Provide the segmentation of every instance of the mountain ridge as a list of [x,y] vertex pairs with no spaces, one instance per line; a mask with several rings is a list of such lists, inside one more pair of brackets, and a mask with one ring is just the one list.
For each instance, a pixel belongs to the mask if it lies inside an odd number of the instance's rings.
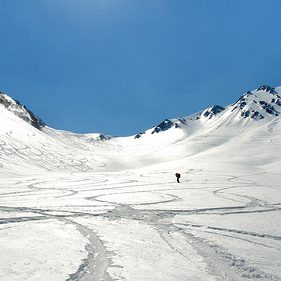
[[45,122],[40,118],[36,115],[24,105],[22,104],[18,101],[12,98],[5,93],[4,92],[0,92],[0,104],[2,104],[6,109],[14,114],[20,118],[34,127],[40,130],[44,127],[46,126]]
[[[269,121],[275,117],[280,116],[281,108],[281,87],[274,87],[267,85],[260,85],[256,90],[246,92],[235,102],[225,107],[218,105],[214,105],[198,112],[184,117],[166,119],[151,128],[139,133],[134,136],[134,139],[139,139],[149,134],[153,135],[167,131],[173,128],[178,129],[186,129],[190,127],[196,127],[198,128],[208,126],[213,123],[222,120],[228,120],[225,124],[229,125],[234,119],[237,121],[250,120],[259,121],[265,119],[264,121]],[[0,92],[0,102],[6,109],[34,127],[40,130],[47,126],[44,121],[25,106],[18,101],[12,98],[5,93]],[[94,140],[98,134],[98,140],[107,140],[113,137],[98,133],[93,136]],[[81,135],[89,136],[92,134],[82,134]],[[229,120],[233,120],[230,123]]]
[[[152,128],[135,135],[135,139],[139,139],[145,135],[150,134],[161,133],[173,128],[184,128],[190,126],[204,127],[214,122],[219,121],[220,117],[223,121],[226,119],[232,119],[232,122],[240,122],[249,119],[256,121],[264,120],[269,122],[272,118],[280,116],[281,112],[281,91],[280,87],[272,87],[267,85],[263,85],[252,91],[248,91],[241,96],[236,102],[225,107],[218,105],[214,105],[199,112],[188,116],[164,120],[157,125],[152,127]],[[230,125],[230,121],[226,124]]]
[[[254,156],[259,160],[255,163],[269,163],[278,156],[274,148],[277,144],[278,134],[281,129],[279,97],[281,89],[275,88],[263,87],[259,90],[255,90],[250,93],[246,92],[238,101],[224,108],[216,105],[186,117],[167,119],[155,126],[142,133],[139,138],[135,136],[121,137],[103,137],[101,133],[79,134],[51,128],[46,125],[39,130],[30,124],[30,120],[25,121],[14,113],[19,110],[22,114],[23,107],[13,102],[12,111],[0,104],[0,118],[2,122],[0,129],[0,173],[8,173],[12,172],[21,173],[23,166],[36,171],[64,171],[75,172],[98,171],[120,171],[161,164],[171,161],[200,161],[201,156],[211,155],[215,159],[223,157],[223,161],[240,161],[238,153],[242,150],[248,157],[249,161],[253,157],[251,143],[253,141],[260,140],[258,144],[261,151],[270,144],[271,150]],[[265,118],[256,119],[249,116],[243,116],[243,112],[249,110],[255,110]],[[274,108],[273,114],[268,112],[270,108],[264,104],[266,103]],[[236,105],[246,101],[246,105],[240,107]],[[224,151],[222,156],[220,151]]]

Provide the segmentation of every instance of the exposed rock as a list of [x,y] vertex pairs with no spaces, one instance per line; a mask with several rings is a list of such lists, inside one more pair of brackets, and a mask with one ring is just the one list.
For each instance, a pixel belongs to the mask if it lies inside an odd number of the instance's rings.
[[162,132],[160,131],[165,131],[169,129],[173,126],[173,122],[171,120],[167,119],[165,119],[165,120],[155,127],[153,131],[152,130],[152,134]]
[[33,126],[39,130],[46,126],[42,119],[41,119],[32,112],[18,101],[11,98],[7,95],[4,93],[0,92],[0,104],[1,104],[9,111],[13,113],[17,116]]
[[268,92],[273,94],[277,94],[274,87],[272,87],[267,85],[263,85],[259,87],[258,86],[257,91],[263,91]]

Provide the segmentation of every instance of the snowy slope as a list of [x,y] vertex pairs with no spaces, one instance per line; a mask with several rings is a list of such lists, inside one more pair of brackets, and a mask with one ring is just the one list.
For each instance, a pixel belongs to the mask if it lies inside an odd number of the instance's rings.
[[[189,135],[195,131],[201,131],[214,126],[220,127],[221,126],[228,126],[237,127],[237,129],[249,129],[249,125],[258,126],[262,123],[267,123],[280,115],[281,111],[281,87],[274,88],[266,85],[263,85],[253,91],[248,91],[238,99],[238,101],[225,108],[219,105],[215,105],[200,112],[190,116],[173,119],[166,119],[158,125],[150,129],[135,136],[135,138],[140,138],[146,135],[161,133],[173,128],[183,129]],[[263,120],[265,122],[254,122]]]
[[4,107],[9,111],[13,113],[17,116],[33,126],[38,129],[44,128],[45,124],[38,116],[37,116],[27,108],[19,102],[13,99],[4,93],[0,92],[0,104]]
[[[281,88],[274,88],[267,86],[261,86],[256,90],[246,93],[239,98],[237,102],[225,108],[217,105],[190,116],[173,119],[166,119],[158,125],[146,131],[135,136],[122,138],[113,138],[99,134],[76,134],[69,132],[57,130],[47,127],[41,119],[36,117],[38,121],[35,126],[32,121],[36,115],[6,95],[1,93],[0,111],[2,123],[0,130],[2,162],[4,168],[8,164],[21,167],[23,165],[45,170],[59,170],[64,169],[77,171],[96,170],[102,169],[111,171],[129,168],[136,168],[156,163],[176,160],[176,159],[193,156],[210,149],[229,143],[239,142],[240,134],[247,134],[249,139],[261,128],[262,136],[267,130],[266,126],[272,122],[278,122],[281,108]],[[232,151],[228,147],[225,152]]]
[[[281,127],[281,87],[274,88],[264,85],[253,91],[245,93],[234,103],[224,108],[216,105],[189,116],[166,120],[136,136],[113,138],[97,134],[77,134],[50,128],[41,121],[35,127],[32,121],[34,114],[4,94],[0,106],[0,265],[0,281],[29,280],[53,281],[58,280],[162,280],[172,281],[185,280],[191,281],[222,280],[281,280],[281,227],[280,220],[281,200],[280,173],[281,145],[280,141]],[[174,172],[180,172],[182,176],[180,185],[175,180]]]

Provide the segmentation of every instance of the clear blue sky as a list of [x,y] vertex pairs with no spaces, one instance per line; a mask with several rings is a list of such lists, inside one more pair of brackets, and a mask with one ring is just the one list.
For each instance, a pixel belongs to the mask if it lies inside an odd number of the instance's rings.
[[243,93],[265,83],[274,86],[281,85],[281,1],[267,0],[27,0],[0,0],[0,32],[1,36],[0,69],[0,89],[23,103],[38,115],[51,127],[78,132],[101,132],[112,135],[131,135],[155,125],[164,119],[189,115],[214,104],[227,105],[233,102]]

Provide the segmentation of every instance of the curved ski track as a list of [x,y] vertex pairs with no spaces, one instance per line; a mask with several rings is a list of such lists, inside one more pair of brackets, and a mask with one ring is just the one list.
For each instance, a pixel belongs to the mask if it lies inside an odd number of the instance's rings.
[[[138,220],[153,227],[157,231],[164,242],[174,251],[181,255],[183,259],[192,260],[176,243],[174,235],[179,235],[187,244],[191,245],[203,258],[208,267],[208,271],[218,280],[263,280],[272,281],[281,280],[281,274],[278,276],[264,271],[251,265],[251,261],[244,257],[237,256],[221,246],[214,243],[206,238],[202,238],[200,234],[209,233],[218,237],[223,236],[281,252],[281,236],[230,228],[216,227],[206,224],[200,224],[187,220],[183,222],[172,222],[176,216],[203,215],[219,215],[223,216],[236,215],[242,216],[251,213],[281,212],[280,202],[271,203],[255,197],[239,194],[239,188],[257,186],[257,182],[248,178],[252,178],[250,174],[240,177],[232,175],[216,175],[212,173],[208,174],[198,170],[190,170],[184,176],[183,182],[179,185],[172,181],[166,183],[167,172],[155,174],[136,174],[132,172],[116,174],[102,173],[92,175],[80,173],[78,178],[73,175],[58,176],[54,173],[53,178],[30,178],[21,181],[11,180],[0,188],[0,211],[2,215],[0,224],[7,225],[43,220],[54,219],[75,225],[76,229],[90,242],[85,246],[89,256],[78,265],[76,272],[70,272],[67,281],[79,280],[83,281],[94,280],[115,280],[109,275],[108,270],[112,265],[112,257],[116,254],[108,249],[95,230],[79,222],[79,218],[85,218],[89,219],[97,217],[107,220]],[[182,204],[184,192],[192,190],[212,194],[222,202],[222,206],[188,208],[188,203]],[[195,182],[194,173],[199,173],[203,180]],[[10,151],[6,144],[0,143],[6,154]],[[133,195],[133,203],[123,198]],[[270,245],[267,240],[273,240],[279,244]],[[73,198],[85,203],[74,204]],[[204,178],[211,178],[211,182],[206,182]],[[23,152],[27,147],[17,148]],[[28,215],[15,215],[28,212]],[[114,200],[120,196],[123,200]],[[218,182],[220,186],[216,186],[214,182]],[[77,161],[76,165],[83,165]],[[223,182],[226,187],[221,187]],[[33,151],[35,157],[37,151]],[[5,213],[10,216],[5,217]]]

